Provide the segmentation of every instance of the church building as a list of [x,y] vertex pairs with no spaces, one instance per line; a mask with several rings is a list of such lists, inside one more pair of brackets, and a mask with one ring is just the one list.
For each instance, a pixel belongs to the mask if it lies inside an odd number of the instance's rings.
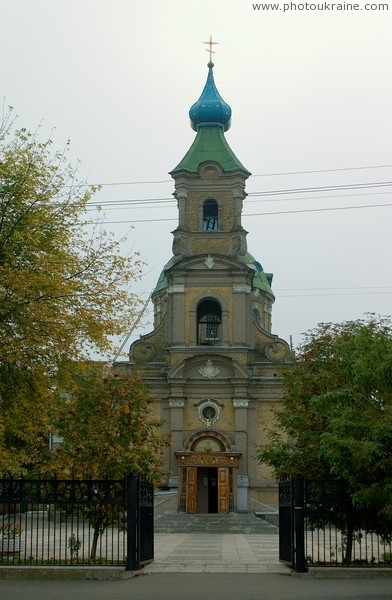
[[270,471],[255,460],[256,446],[265,441],[265,432],[282,395],[282,370],[289,356],[288,343],[271,333],[271,313],[274,296],[271,286],[272,274],[265,272],[260,262],[248,251],[247,234],[241,223],[246,181],[250,174],[233,152],[224,136],[231,123],[231,108],[220,96],[214,81],[213,64],[210,59],[206,84],[198,100],[189,110],[191,125],[196,134],[193,144],[172,171],[178,208],[178,223],[173,233],[172,255],[164,266],[152,295],[154,310],[153,330],[130,345],[129,363],[117,363],[118,370],[141,375],[154,399],[155,411],[164,421],[163,432],[171,435],[170,447],[164,449],[163,485],[178,492],[177,510],[189,513],[207,513],[246,512],[277,504],[277,487]]

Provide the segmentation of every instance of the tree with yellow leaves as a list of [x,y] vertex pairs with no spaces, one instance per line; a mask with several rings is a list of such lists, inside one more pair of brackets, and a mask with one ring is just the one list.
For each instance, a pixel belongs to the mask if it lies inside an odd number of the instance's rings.
[[141,274],[141,263],[136,254],[125,257],[121,255],[119,243],[103,230],[101,225],[92,226],[86,215],[87,205],[95,189],[78,182],[76,172],[68,162],[66,152],[52,152],[52,141],[39,142],[37,135],[22,129],[15,131],[8,114],[0,125],[0,476],[18,476],[31,472],[43,460],[52,422],[53,391],[58,387],[59,365],[65,360],[80,361],[91,355],[91,351],[110,351],[112,336],[125,334],[134,318],[140,302],[129,286]]

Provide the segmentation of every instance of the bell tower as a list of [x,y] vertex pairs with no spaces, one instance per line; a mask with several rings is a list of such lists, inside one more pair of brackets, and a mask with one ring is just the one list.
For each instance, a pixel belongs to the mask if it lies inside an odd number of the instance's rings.
[[173,252],[175,256],[192,256],[209,252],[233,257],[244,256],[246,252],[246,233],[241,224],[242,203],[245,197],[245,182],[250,174],[239,161],[227,143],[224,133],[231,127],[231,108],[221,97],[215,85],[213,73],[213,63],[209,61],[207,82],[198,101],[191,107],[189,113],[191,126],[197,133],[193,144],[182,160],[171,173],[175,183],[175,196],[178,202],[179,224],[174,233]]
[[282,392],[281,371],[289,354],[288,343],[271,333],[271,310],[275,298],[271,288],[272,277],[247,250],[247,233],[242,225],[242,208],[246,198],[245,185],[250,173],[240,162],[224,137],[231,124],[231,109],[218,92],[214,79],[211,55],[206,83],[200,97],[189,110],[191,126],[196,132],[194,142],[176,167],[171,171],[178,208],[178,224],[173,233],[173,254],[164,267],[152,295],[154,307],[154,330],[131,345],[129,364],[119,364],[116,368],[139,373],[148,385],[164,424],[164,430],[171,433],[171,446],[165,452],[165,472],[170,474],[162,482],[167,486],[178,490],[178,510],[189,512],[209,512],[248,511],[252,501],[271,505],[277,486],[268,472],[264,472],[254,460],[255,446],[263,440],[263,433]]

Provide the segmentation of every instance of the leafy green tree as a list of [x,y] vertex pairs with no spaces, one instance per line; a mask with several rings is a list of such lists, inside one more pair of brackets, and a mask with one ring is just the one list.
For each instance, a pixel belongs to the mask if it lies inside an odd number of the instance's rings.
[[[157,481],[161,475],[161,449],[166,440],[160,435],[161,421],[153,413],[151,397],[142,381],[136,377],[116,374],[106,368],[104,372],[101,365],[87,364],[74,366],[66,379],[67,386],[59,396],[57,413],[58,431],[63,440],[52,454],[52,458],[45,467],[45,474],[67,479],[122,479],[130,473]],[[91,558],[95,558],[99,536],[113,523],[114,514],[110,506],[98,503],[82,508],[82,515],[90,524],[94,531],[91,553]]]
[[146,387],[142,380],[135,376],[122,375],[99,363],[86,362],[72,365],[68,369],[68,374],[62,378],[66,384],[64,388],[58,390],[57,407],[56,411],[57,433],[64,439],[52,455],[52,460],[43,468],[58,477],[102,479],[106,478],[119,479],[131,472],[152,479],[158,479],[161,474],[161,447],[164,441],[160,434],[161,421],[153,412],[152,400]]
[[141,273],[141,263],[136,255],[125,257],[121,255],[119,243],[103,230],[102,224],[94,225],[89,222],[87,211],[89,200],[96,189],[79,183],[76,170],[67,162],[67,152],[52,152],[52,141],[40,142],[36,136],[23,129],[16,131],[6,116],[0,124],[0,476],[24,474],[42,460],[51,425],[51,410],[53,391],[58,384],[58,366],[64,359],[79,360],[87,357],[91,351],[104,352],[110,350],[112,337],[128,331],[139,302],[130,289],[130,284]]
[[390,539],[392,528],[392,327],[390,319],[368,315],[367,319],[336,324],[321,324],[307,335],[285,377],[285,393],[281,407],[276,413],[276,424],[270,431],[266,443],[258,449],[258,459],[270,465],[279,480],[299,475],[310,480],[338,480],[335,484],[324,485],[322,494],[333,507],[332,511],[321,502],[319,508],[315,503],[311,509],[311,516],[315,524],[321,526],[331,522],[343,531],[347,538],[345,562],[351,562],[352,543],[356,532],[363,530],[376,532]]

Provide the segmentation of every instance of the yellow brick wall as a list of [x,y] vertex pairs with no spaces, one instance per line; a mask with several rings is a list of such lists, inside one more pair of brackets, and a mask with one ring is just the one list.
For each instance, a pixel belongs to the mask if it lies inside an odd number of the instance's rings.
[[223,238],[217,238],[215,233],[211,233],[209,238],[199,239],[192,239],[192,249],[191,251],[192,255],[211,253],[209,254],[215,254],[228,255],[228,243],[227,239]]
[[[219,215],[219,229],[223,231],[232,231],[234,224],[234,201],[232,193],[226,190],[227,191],[218,191],[217,193],[195,192],[189,192],[186,202],[186,223],[189,229],[193,231],[201,231],[201,207],[205,199],[210,198],[216,198],[218,201],[220,206]],[[225,210],[221,210],[224,205]]]
[[[274,412],[279,406],[278,402],[272,402],[265,401],[257,403],[257,444],[263,445],[268,443],[268,430],[275,422]],[[273,478],[273,473],[270,467],[264,464],[258,464],[257,473],[258,478]]]
[[162,418],[161,409],[161,401],[156,399],[154,399],[150,406],[151,410],[151,413],[154,418]]
[[270,489],[256,490],[250,489],[249,492],[249,510],[256,512],[269,511],[269,509],[278,509],[279,505],[279,497],[278,488]]
[[[207,433],[209,430],[199,418],[197,406],[200,402],[200,398],[197,399],[193,398],[188,398],[185,404],[184,411],[184,427],[187,431],[202,430],[204,427]],[[224,405],[221,411],[219,420],[213,424],[213,428],[217,428],[220,430],[230,433],[234,431],[234,411],[231,398],[219,399],[219,403]]]

